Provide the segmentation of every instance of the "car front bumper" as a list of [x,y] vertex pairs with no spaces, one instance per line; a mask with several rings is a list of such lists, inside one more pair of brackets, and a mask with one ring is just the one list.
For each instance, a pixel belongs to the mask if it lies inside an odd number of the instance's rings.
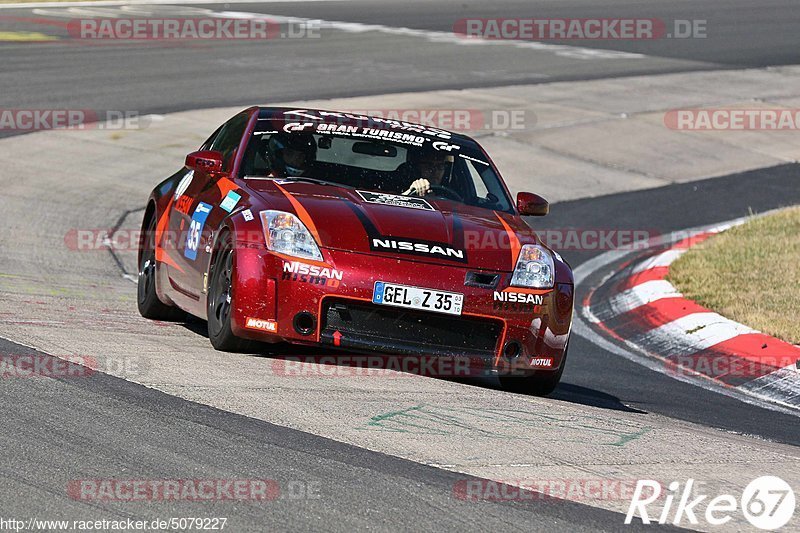
[[[488,272],[462,266],[439,265],[335,250],[324,250],[325,264],[317,264],[275,254],[262,246],[250,245],[237,248],[234,274],[232,328],[234,334],[240,337],[269,342],[287,341],[293,343],[344,348],[359,352],[416,356],[477,358],[496,368],[542,372],[557,371],[562,363],[570,331],[573,302],[573,284],[561,283],[548,290],[508,288],[512,273]],[[465,296],[461,316],[376,304],[372,301],[374,285],[379,281],[460,293]],[[508,291],[514,293],[513,299],[529,299],[527,303],[500,301]],[[470,272],[480,274],[481,280],[495,280],[492,284],[476,285]]]

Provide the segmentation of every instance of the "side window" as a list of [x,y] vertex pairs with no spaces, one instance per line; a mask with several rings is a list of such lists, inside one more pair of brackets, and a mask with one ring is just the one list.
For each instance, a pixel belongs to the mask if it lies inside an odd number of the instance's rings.
[[248,113],[243,113],[238,115],[223,125],[212,142],[210,149],[221,152],[223,157],[223,172],[230,172],[238,148],[245,130],[249,117]]
[[[463,177],[469,182],[465,185],[472,191],[464,191],[465,198],[474,198],[475,205],[486,208],[504,211],[509,211],[511,207],[508,202],[500,180],[489,165],[480,162],[476,159],[457,158],[458,167],[464,167]],[[468,199],[466,203],[471,203]]]
[[483,180],[479,171],[474,163],[467,161],[466,163],[470,176],[475,188],[477,196],[481,198],[486,198],[489,192]]

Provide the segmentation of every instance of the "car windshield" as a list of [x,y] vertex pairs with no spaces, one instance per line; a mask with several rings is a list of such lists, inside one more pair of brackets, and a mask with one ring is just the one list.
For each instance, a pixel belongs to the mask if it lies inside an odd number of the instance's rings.
[[248,178],[269,177],[279,179],[313,180],[347,187],[445,200],[500,211],[513,212],[512,204],[501,181],[482,151],[473,141],[454,141],[447,132],[400,124],[348,124],[325,122],[294,122],[281,116],[281,120],[260,119],[250,141],[241,168],[241,176]]

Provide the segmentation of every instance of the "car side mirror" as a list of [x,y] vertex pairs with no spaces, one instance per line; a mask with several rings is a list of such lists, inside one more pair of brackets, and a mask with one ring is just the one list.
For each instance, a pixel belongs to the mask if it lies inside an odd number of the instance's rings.
[[211,173],[221,172],[223,164],[223,157],[221,153],[216,151],[203,150],[194,152],[187,155],[185,165],[189,169]]
[[517,208],[521,215],[536,216],[546,216],[549,212],[549,204],[547,200],[537,194],[526,192],[520,192],[517,196]]

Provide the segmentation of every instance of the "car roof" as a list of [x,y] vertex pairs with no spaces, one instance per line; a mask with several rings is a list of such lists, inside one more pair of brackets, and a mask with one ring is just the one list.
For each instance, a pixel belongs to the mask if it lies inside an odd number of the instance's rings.
[[386,117],[343,111],[293,107],[259,107],[258,120],[297,121],[305,119],[327,124],[368,126],[374,128],[397,129],[405,129],[410,126],[422,129],[421,135],[425,135],[425,131],[436,132],[442,132],[448,134],[448,141],[470,148],[479,148],[478,142],[468,136],[432,126],[396,119],[390,115]]

